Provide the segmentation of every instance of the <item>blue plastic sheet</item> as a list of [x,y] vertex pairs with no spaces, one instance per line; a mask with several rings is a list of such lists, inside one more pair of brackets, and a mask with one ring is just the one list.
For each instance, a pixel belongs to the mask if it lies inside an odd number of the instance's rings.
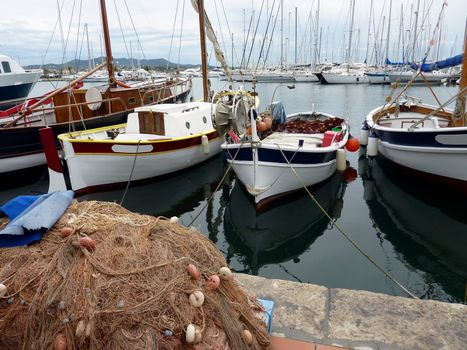
[[4,204],[0,209],[2,213],[10,218],[10,222],[0,233],[0,247],[8,247],[26,245],[41,240],[43,234],[53,226],[63,214],[71,203],[74,191],[65,191],[63,192],[56,192],[49,194],[34,196],[19,196]]

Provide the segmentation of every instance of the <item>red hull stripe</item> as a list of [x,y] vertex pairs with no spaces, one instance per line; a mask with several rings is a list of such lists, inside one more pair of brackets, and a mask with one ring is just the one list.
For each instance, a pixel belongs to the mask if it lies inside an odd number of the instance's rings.
[[[111,148],[115,145],[129,146],[129,142],[81,142],[72,142],[73,147],[75,154],[103,154],[107,153],[112,154],[122,154],[119,152],[114,152]],[[145,154],[168,152],[200,145],[201,143],[201,136],[171,141],[159,141],[147,143],[141,143],[141,145],[146,145],[151,144],[154,148],[154,150]],[[214,131],[206,135],[210,141],[218,138],[218,133]],[[136,143],[132,143],[131,145],[136,146]]]

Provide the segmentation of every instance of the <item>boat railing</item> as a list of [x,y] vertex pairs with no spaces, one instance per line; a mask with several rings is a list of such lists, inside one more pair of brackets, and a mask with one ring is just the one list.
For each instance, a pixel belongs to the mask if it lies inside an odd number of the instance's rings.
[[[17,123],[18,126],[23,125],[27,126],[28,125],[42,121],[42,119],[47,117],[47,116],[60,109],[79,108],[79,114],[84,115],[83,106],[88,105],[95,103],[107,103],[108,105],[109,114],[113,113],[112,112],[112,102],[117,102],[121,104],[124,110],[128,109],[127,108],[121,97],[112,97],[107,99],[92,101],[88,101],[57,106],[45,107],[37,109],[33,113],[28,116],[31,118],[27,118],[24,123]],[[35,117],[38,119],[29,119]]]
[[[171,90],[170,89],[176,87],[181,87],[182,90],[184,87],[187,89],[191,86],[191,81],[189,80],[186,80],[182,81],[178,81],[174,83],[161,85],[150,89],[143,94],[142,100],[144,101],[150,96],[152,96],[153,101],[164,101],[174,97],[175,93]],[[171,94],[171,96],[167,97],[165,97],[161,99],[161,95],[165,88],[170,90]]]

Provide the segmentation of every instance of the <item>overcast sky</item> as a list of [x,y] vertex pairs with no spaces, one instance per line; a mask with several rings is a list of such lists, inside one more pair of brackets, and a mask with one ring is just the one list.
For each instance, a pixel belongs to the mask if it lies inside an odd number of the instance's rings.
[[[99,0],[10,0],[0,15],[0,53],[15,57],[22,65],[65,62],[75,58],[88,59],[88,42],[84,33],[84,22],[88,25],[90,51],[94,57],[100,56],[102,51]],[[106,0],[114,58],[134,56],[140,58],[170,58],[171,62],[200,63],[198,20],[190,0]],[[253,9],[254,15],[250,31],[250,40],[253,35],[263,0],[205,0],[205,7],[221,44],[230,62],[232,55],[231,35],[233,34],[235,66],[242,60],[244,37],[248,31]],[[297,62],[310,62],[310,47],[314,49],[314,37],[310,35],[310,11],[315,25],[318,0],[283,0],[283,57],[287,56],[287,61],[293,63],[295,59],[295,7],[297,7]],[[321,0],[319,19],[321,42],[321,60],[344,61],[348,44],[350,16],[350,0]],[[371,0],[356,0],[352,50],[352,55],[357,62],[374,56],[375,36],[377,51],[381,52],[386,40],[390,0],[374,0],[374,19],[370,25],[370,54],[366,53]],[[439,33],[435,33],[435,44],[431,52],[439,52],[439,56],[461,53],[467,10],[467,0],[447,0],[442,23],[441,44],[438,50]],[[271,33],[275,22],[273,40],[264,43],[262,58],[266,55],[269,46],[268,64],[277,64],[280,59],[281,45],[280,0],[265,0],[252,53],[250,56],[251,39],[245,56],[253,63],[258,60],[268,19],[267,13],[272,13],[268,33]],[[407,42],[413,32],[414,14],[418,0],[393,0],[391,22],[389,57],[393,60],[400,60],[401,44],[411,47]],[[419,51],[425,51],[424,44],[430,40],[444,0],[420,0],[419,28],[422,23],[424,30],[419,36],[417,46]],[[399,40],[401,12],[401,3],[404,7],[404,37]],[[383,39],[379,34],[382,30],[384,17],[384,32]],[[422,14],[431,8],[423,21]],[[215,64],[213,57],[209,63]],[[412,32],[410,25],[412,19]]]

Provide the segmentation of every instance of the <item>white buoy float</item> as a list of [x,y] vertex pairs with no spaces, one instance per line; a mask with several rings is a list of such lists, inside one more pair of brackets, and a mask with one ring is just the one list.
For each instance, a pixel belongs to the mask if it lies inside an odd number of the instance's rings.
[[188,324],[186,331],[185,339],[187,343],[191,344],[194,343],[195,339],[195,325],[192,324]]
[[366,146],[368,143],[369,131],[369,127],[366,120],[363,123],[360,135],[360,145],[362,146]]
[[171,224],[177,224],[179,222],[179,218],[176,216],[172,216],[169,221]]
[[378,138],[375,132],[372,130],[369,135],[367,149],[367,154],[369,157],[373,157],[377,156],[378,152]]
[[0,283],[0,298],[5,296],[7,292],[7,287],[3,284]]
[[210,153],[210,149],[209,140],[207,136],[206,135],[202,135],[201,139],[202,149],[204,154],[207,155]]
[[343,149],[338,149],[336,155],[336,167],[338,171],[343,171],[345,170],[347,166],[346,161],[346,157],[345,150]]
[[201,307],[203,304],[205,299],[204,294],[200,291],[195,291],[189,295],[189,300],[192,306],[197,307]]

